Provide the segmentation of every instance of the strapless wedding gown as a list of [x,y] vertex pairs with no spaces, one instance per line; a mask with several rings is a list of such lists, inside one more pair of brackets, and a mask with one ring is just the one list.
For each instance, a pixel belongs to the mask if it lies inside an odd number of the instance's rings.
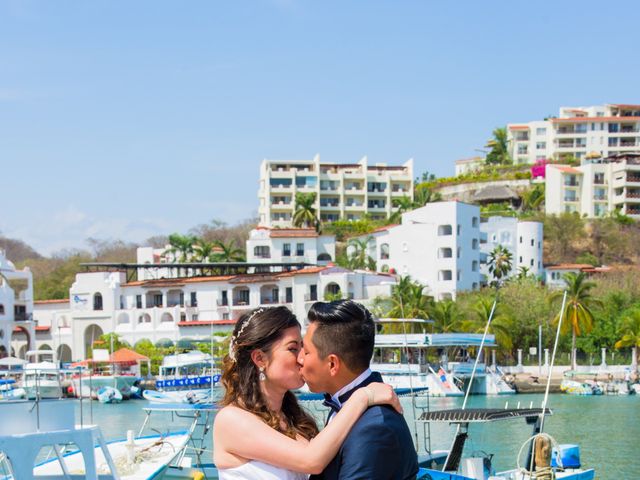
[[218,469],[219,479],[222,480],[307,480],[309,475],[295,472],[257,461],[250,461],[240,466],[226,469]]

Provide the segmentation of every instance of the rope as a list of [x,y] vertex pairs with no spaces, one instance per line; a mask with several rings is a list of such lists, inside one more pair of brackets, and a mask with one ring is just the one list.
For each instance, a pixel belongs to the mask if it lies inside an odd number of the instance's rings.
[[539,433],[532,436],[523,443],[518,453],[517,460],[517,470],[523,475],[528,474],[530,479],[549,480],[553,480],[556,478],[554,469],[550,466],[538,467],[536,465],[535,470],[528,470],[520,465],[520,460],[523,452],[529,443],[532,442],[532,448],[535,448],[535,441],[539,438],[543,438],[548,440],[558,453],[556,460],[558,465],[558,469],[562,470],[563,468],[559,445],[555,439],[550,435],[546,433]]

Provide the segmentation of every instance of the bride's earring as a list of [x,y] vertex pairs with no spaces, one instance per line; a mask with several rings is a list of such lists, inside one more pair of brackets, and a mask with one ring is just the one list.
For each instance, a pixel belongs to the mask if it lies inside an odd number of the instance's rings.
[[264,381],[266,380],[266,376],[264,372],[265,368],[263,367],[259,367],[259,379],[260,381]]

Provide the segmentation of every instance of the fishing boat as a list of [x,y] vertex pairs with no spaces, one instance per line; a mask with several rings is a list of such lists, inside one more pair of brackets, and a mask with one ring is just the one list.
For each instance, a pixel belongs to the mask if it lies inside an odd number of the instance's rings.
[[24,367],[22,381],[22,386],[28,399],[43,398],[62,398],[61,376],[55,356],[55,353],[51,350],[38,350],[36,351],[26,351],[27,362]]

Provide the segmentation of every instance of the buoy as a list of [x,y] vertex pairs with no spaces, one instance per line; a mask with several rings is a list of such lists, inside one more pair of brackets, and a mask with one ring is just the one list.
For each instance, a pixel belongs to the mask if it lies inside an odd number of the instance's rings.
[[195,472],[193,475],[193,480],[203,480],[205,477],[203,472]]

